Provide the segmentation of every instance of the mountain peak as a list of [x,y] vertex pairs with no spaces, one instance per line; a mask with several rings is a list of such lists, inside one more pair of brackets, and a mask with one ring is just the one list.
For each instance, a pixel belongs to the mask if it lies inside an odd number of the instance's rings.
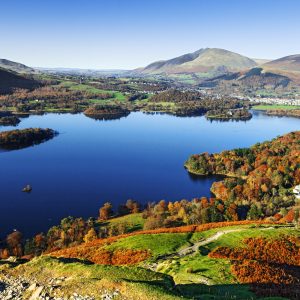
[[222,72],[231,71],[239,71],[257,66],[256,62],[249,58],[233,52],[224,49],[216,48],[203,48],[194,52],[186,54],[167,60],[159,61],[152,63],[144,68],[140,69],[139,68],[139,72],[147,74],[160,74],[164,73],[168,74],[181,73],[201,73],[218,72],[220,69]]

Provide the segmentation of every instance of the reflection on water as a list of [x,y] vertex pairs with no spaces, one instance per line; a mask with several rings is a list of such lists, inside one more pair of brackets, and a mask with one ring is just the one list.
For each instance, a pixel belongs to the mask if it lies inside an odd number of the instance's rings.
[[211,182],[211,181],[215,182],[216,181],[220,181],[224,179],[225,177],[226,176],[218,175],[207,175],[209,176],[201,175],[196,175],[192,173],[188,172],[187,173],[188,175],[191,180],[196,182],[203,183],[205,180]]

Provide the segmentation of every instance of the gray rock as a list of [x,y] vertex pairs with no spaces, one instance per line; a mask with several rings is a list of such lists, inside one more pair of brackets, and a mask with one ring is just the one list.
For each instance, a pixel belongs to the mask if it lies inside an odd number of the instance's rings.
[[38,300],[40,295],[41,295],[42,292],[44,288],[43,286],[40,286],[36,288],[32,295],[29,299],[30,300]]

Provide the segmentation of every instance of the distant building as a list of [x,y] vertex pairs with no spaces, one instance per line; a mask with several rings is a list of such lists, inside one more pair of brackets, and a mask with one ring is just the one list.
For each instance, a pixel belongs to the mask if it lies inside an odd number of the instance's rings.
[[299,199],[300,199],[300,185],[296,186],[293,190],[293,194],[294,193],[296,198]]

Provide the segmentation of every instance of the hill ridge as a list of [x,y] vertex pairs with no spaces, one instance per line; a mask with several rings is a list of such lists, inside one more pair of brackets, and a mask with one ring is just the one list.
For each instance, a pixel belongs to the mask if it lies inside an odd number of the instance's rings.
[[10,71],[16,72],[19,73],[23,73],[27,74],[36,73],[37,71],[33,68],[29,67],[24,64],[6,59],[0,58],[0,68]]

